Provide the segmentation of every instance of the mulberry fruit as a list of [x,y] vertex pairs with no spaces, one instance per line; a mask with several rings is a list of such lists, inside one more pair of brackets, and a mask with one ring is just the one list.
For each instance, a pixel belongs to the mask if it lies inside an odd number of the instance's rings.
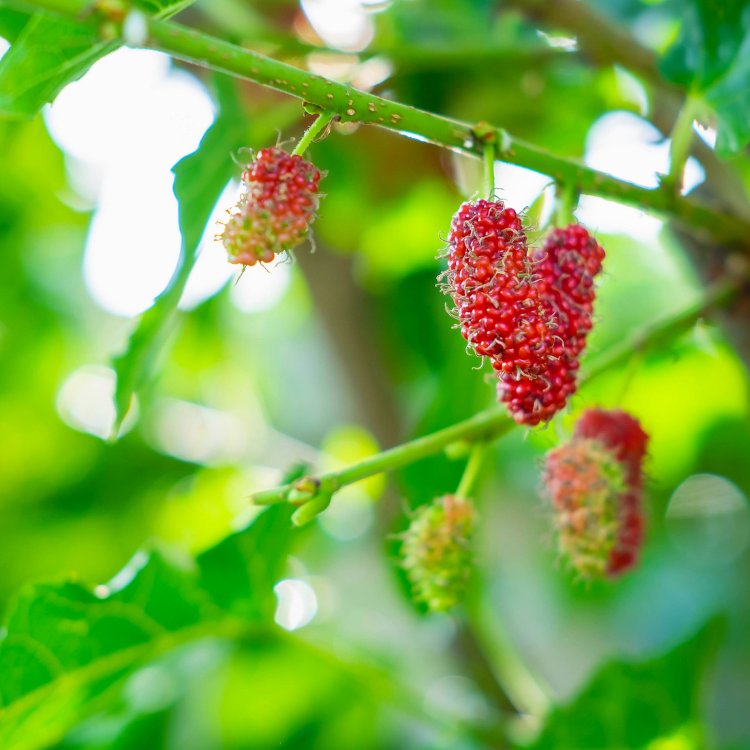
[[583,579],[592,579],[617,576],[635,565],[643,541],[644,529],[642,466],[648,438],[637,420],[625,412],[617,410],[588,409],[579,419],[572,439],[546,455],[543,479],[547,493],[552,503],[559,550]]
[[552,321],[555,344],[554,357],[544,375],[536,378],[521,378],[518,382],[500,381],[498,388],[499,399],[506,403],[511,414],[519,424],[534,424],[547,420],[564,407],[569,397],[576,391],[579,360],[585,346],[587,334],[591,330],[593,305],[595,294],[594,279],[601,271],[605,252],[584,227],[572,224],[563,229],[553,229],[547,237],[542,248],[531,252],[535,283],[547,319]]
[[221,237],[231,263],[251,266],[258,262],[269,262],[278,254],[296,247],[308,236],[309,226],[315,217],[319,202],[318,184],[322,174],[315,166],[298,155],[290,155],[280,148],[274,147],[259,151],[254,161],[242,175],[244,190],[240,201],[231,213]]
[[[528,255],[527,241],[521,220],[512,208],[506,208],[501,200],[464,202],[453,217],[448,240],[448,269],[441,277],[444,291],[451,294],[456,307],[454,312],[469,347],[480,357],[488,357],[501,382],[501,387],[515,394],[529,388],[528,384],[542,379],[553,357],[561,355],[562,347],[553,340],[549,314],[540,301],[539,291],[533,282],[532,267]],[[536,424],[543,418],[541,413],[529,415],[527,423]]]
[[425,604],[430,611],[445,611],[461,601],[468,581],[472,559],[469,544],[475,523],[476,516],[472,500],[457,496],[448,495],[436,499],[430,504],[417,509],[408,529],[402,536],[401,556],[412,590],[415,601]]

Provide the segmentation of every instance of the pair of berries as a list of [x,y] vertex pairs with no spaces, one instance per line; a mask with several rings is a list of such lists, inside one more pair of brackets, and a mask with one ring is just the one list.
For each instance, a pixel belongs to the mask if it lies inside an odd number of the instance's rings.
[[319,203],[318,184],[322,175],[315,166],[298,155],[290,155],[280,148],[274,147],[259,151],[254,161],[242,175],[243,193],[239,202],[230,215],[221,237],[231,263],[251,266],[258,262],[270,262],[277,254],[293,249],[307,237]]
[[430,611],[446,611],[461,601],[467,585],[472,561],[469,543],[476,521],[476,514],[471,500],[455,495],[447,495],[436,499],[430,504],[417,509],[408,528],[401,536],[401,551],[402,563],[412,587],[412,594],[415,601],[425,604]]
[[452,295],[456,307],[454,311],[468,345],[478,356],[488,357],[499,378],[498,396],[518,424],[536,425],[551,418],[575,391],[579,359],[592,323],[591,318],[595,293],[594,277],[601,272],[604,252],[585,228],[575,225],[552,230],[541,249],[530,250],[521,220],[513,209],[505,207],[501,200],[463,203],[453,218],[448,239],[448,270],[442,275],[444,291]]
[[644,529],[642,463],[646,452],[647,436],[636,419],[621,410],[597,409],[585,410],[577,423],[571,440],[546,455],[543,479],[546,491],[551,501],[559,551],[583,579],[592,579],[617,576],[635,565],[643,541]]

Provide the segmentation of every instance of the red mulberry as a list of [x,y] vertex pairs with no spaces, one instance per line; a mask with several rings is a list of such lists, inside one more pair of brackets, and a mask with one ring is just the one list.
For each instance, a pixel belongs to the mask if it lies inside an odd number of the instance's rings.
[[445,611],[461,601],[468,581],[472,559],[469,543],[477,517],[471,500],[453,495],[448,495],[436,499],[430,504],[417,509],[408,529],[402,536],[402,566],[406,569],[415,601],[426,604],[430,611]]
[[289,155],[282,148],[274,147],[260,150],[253,163],[242,175],[244,190],[242,197],[230,217],[222,234],[222,241],[228,254],[230,263],[246,265],[271,261],[276,254],[290,250],[301,243],[307,236],[319,203],[318,186],[322,174],[315,166],[298,155]]
[[615,410],[590,409],[585,411],[577,423],[573,438],[567,443],[549,452],[545,459],[544,484],[553,506],[559,549],[582,578],[588,579],[617,576],[635,564],[643,541],[644,529],[644,515],[642,507],[642,462],[646,451],[647,437],[637,420],[623,411]]
[[[508,388],[527,388],[527,383],[538,381],[546,371],[553,356],[560,356],[561,347],[555,345],[550,327],[549,315],[540,302],[539,293],[533,282],[532,269],[528,256],[527,241],[521,220],[513,209],[505,207],[501,200],[464,202],[453,218],[448,239],[448,271],[443,275],[445,291],[451,294],[456,307],[454,312],[460,323],[462,333],[470,348],[480,357],[489,357],[493,367]],[[537,425],[541,418],[531,414],[526,422]]]
[[587,335],[592,326],[592,313],[595,294],[594,279],[601,271],[605,252],[584,227],[572,224],[563,229],[553,229],[547,237],[542,248],[531,252],[535,282],[547,319],[554,321],[553,328],[556,344],[554,358],[545,374],[537,378],[522,378],[519,382],[501,381],[498,387],[498,394],[516,421],[523,424],[536,424],[540,421],[546,421],[565,406],[567,400],[576,390],[580,356],[585,346]]

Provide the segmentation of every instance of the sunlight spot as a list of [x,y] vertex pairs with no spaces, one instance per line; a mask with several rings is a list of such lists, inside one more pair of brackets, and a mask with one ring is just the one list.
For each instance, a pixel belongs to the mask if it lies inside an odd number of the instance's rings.
[[[585,163],[591,167],[646,188],[656,188],[659,184],[659,175],[667,174],[669,167],[669,151],[670,143],[652,124],[632,113],[620,111],[605,114],[592,125],[586,138],[586,148]],[[692,156],[686,164],[683,193],[687,193],[703,181],[705,176],[703,169]]]
[[0,37],[0,61],[10,47],[10,44],[4,38]]
[[496,190],[496,197],[500,199],[508,206],[519,212],[531,206],[551,181],[550,177],[526,168],[511,164],[495,161],[494,174]]
[[732,563],[750,547],[750,506],[747,498],[739,488],[727,478],[712,474],[694,474],[678,486],[670,499],[665,518],[665,525],[670,538],[680,553],[693,562],[712,567],[716,566],[723,567]]
[[[247,267],[237,283],[232,286],[230,292],[230,300],[237,309],[244,313],[256,313],[271,309],[280,302],[286,293],[291,281],[291,264],[287,262],[278,261],[265,267],[259,264]],[[307,251],[304,247],[303,252]]]
[[714,149],[717,137],[717,131],[712,127],[705,127],[695,120],[693,122],[693,129],[706,144],[712,149]]
[[606,234],[626,234],[642,242],[655,243],[664,223],[659,219],[633,207],[623,205],[616,202],[593,196],[582,195],[574,216],[591,231]]
[[94,201],[97,207],[89,231],[84,258],[84,280],[97,305],[115,315],[132,316],[147,310],[169,281],[178,259],[181,241],[177,220],[177,202],[172,191],[173,179],[171,168],[179,159],[195,150],[213,119],[213,102],[202,84],[187,72],[171,68],[168,57],[158,52],[122,48],[96,63],[82,79],[69,85],[43,114],[51,138],[75,161],[73,186],[84,185],[87,199]]
[[537,35],[546,41],[548,45],[552,48],[562,49],[563,51],[570,52],[577,50],[577,38],[573,37],[556,36],[550,35],[540,30],[537,30]]
[[[84,365],[71,374],[65,381],[58,392],[56,403],[56,409],[63,422],[75,430],[88,433],[102,439],[109,439],[116,417],[113,398],[115,391],[116,377],[114,371],[109,368],[98,365]],[[137,420],[138,404],[134,401],[120,431],[121,436],[130,430]]]
[[318,608],[317,598],[314,589],[307,583],[298,579],[284,579],[273,587],[278,600],[278,604],[275,616],[275,622],[283,628],[290,631],[301,628],[310,623],[316,615]]
[[182,460],[211,466],[230,465],[240,460],[248,449],[248,434],[242,422],[231,414],[179,399],[162,398],[158,400],[149,416],[147,433],[150,441],[158,451]]
[[326,43],[330,47],[348,51],[360,51],[367,47],[374,37],[374,25],[364,8],[360,0],[301,0],[301,6],[308,20],[315,31]]
[[138,550],[130,559],[126,564],[111,580],[107,582],[106,587],[110,594],[116,593],[126,587],[147,564],[149,560],[149,554],[142,550]]

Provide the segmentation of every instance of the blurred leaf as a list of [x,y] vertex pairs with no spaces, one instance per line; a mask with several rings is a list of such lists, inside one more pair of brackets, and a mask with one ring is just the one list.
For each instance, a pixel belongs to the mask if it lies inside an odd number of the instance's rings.
[[214,547],[198,556],[197,561],[200,570],[201,584],[219,606],[245,617],[271,617],[275,609],[275,598],[271,588],[282,576],[293,534],[291,521],[292,507],[285,504],[271,507],[260,515],[249,529],[233,534]]
[[114,430],[115,436],[130,407],[133,394],[148,381],[173,325],[176,310],[191,271],[197,259],[199,244],[216,203],[237,168],[229,156],[242,146],[247,136],[247,129],[237,96],[234,82],[229,78],[216,76],[219,111],[216,120],[206,132],[197,150],[180,160],[172,169],[175,175],[174,192],[179,202],[179,223],[182,236],[182,246],[176,269],[167,287],[157,298],[154,305],[144,313],[132,335],[127,350],[114,360],[114,368],[117,374],[116,405],[118,417]]
[[13,7],[6,6],[4,3],[0,3],[0,36],[12,44],[14,43],[29,20],[32,14]]
[[748,0],[687,0],[680,5],[684,8],[680,37],[668,51],[662,63],[662,72],[667,79],[693,89],[703,90],[727,71],[734,61],[744,35]]
[[581,750],[618,747],[636,749],[672,732],[695,717],[699,701],[702,676],[723,634],[723,620],[713,619],[689,640],[662,657],[638,664],[615,662],[604,666],[573,703],[552,713],[540,738],[534,746],[534,750]]
[[90,589],[76,582],[33,585],[19,595],[5,620],[6,633],[0,645],[0,745],[7,750],[41,748],[58,739],[84,717],[115,702],[120,682],[137,665],[185,642],[211,635],[230,637],[247,635],[247,623],[272,615],[272,590],[283,569],[292,532],[287,508],[275,508],[263,514],[247,530],[235,534],[198,558],[198,566],[179,567],[158,552],[139,553],[110,583],[113,593]]
[[193,4],[196,0],[136,0],[133,4],[142,10],[159,18],[168,18],[178,13]]
[[746,36],[733,64],[724,75],[705,92],[705,99],[715,111],[717,119],[717,133],[716,150],[719,155],[725,157],[737,152],[750,143],[750,31]]
[[67,84],[80,78],[86,73],[93,63],[119,46],[119,42],[104,41],[98,36],[94,27],[38,12],[24,26],[11,48],[0,61],[0,114],[16,117],[32,117],[46,104],[53,101]]
[[[0,6],[0,35],[12,42],[12,47],[0,61],[0,113],[12,117],[33,117],[44,105],[53,101],[66,85],[81,78],[95,62],[122,45],[118,40],[102,40],[97,26],[38,11],[31,16],[22,11]],[[137,0],[136,5],[159,18],[167,18],[192,4],[195,0]]]

